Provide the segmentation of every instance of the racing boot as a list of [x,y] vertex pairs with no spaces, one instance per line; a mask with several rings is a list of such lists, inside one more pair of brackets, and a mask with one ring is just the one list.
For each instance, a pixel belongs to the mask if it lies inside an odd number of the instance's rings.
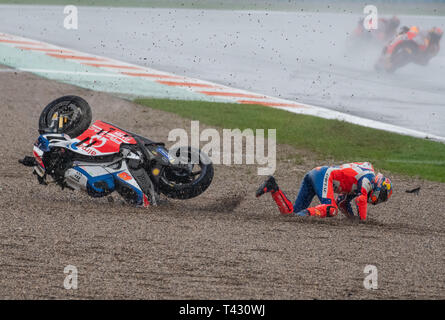
[[282,214],[291,214],[293,211],[293,207],[292,203],[286,196],[279,188],[273,176],[270,176],[258,189],[256,193],[256,197],[259,197],[265,193],[270,192],[274,201],[275,201],[279,209]]
[[267,180],[260,185],[256,192],[256,197],[259,197],[264,194],[268,192],[275,192],[279,190],[279,188],[273,176],[269,176]]

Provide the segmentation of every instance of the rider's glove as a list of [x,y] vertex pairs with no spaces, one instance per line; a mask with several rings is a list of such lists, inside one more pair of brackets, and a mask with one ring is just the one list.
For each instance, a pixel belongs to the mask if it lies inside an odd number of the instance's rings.
[[353,217],[354,215],[354,213],[350,203],[350,199],[348,199],[347,195],[338,195],[337,199],[336,200],[338,207],[343,214],[349,218]]

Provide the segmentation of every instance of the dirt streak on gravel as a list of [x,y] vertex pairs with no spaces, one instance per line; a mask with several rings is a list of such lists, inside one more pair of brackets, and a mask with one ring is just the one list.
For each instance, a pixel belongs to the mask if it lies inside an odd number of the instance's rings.
[[[30,153],[37,134],[38,117],[45,104],[60,96],[70,94],[83,96],[93,108],[93,119],[102,119],[154,139],[167,142],[168,131],[174,128],[189,128],[190,122],[171,114],[139,106],[112,96],[46,80],[26,73],[0,73],[0,155],[2,164],[0,168],[0,298],[13,299],[79,298],[208,299],[239,299],[261,298],[274,299],[445,298],[445,185],[393,176],[395,191],[389,204],[371,208],[367,223],[354,223],[341,216],[329,220],[281,217],[269,195],[256,200],[254,191],[263,178],[256,175],[256,166],[216,166],[214,183],[201,197],[187,201],[171,201],[163,207],[151,209],[136,209],[123,204],[116,194],[112,204],[105,199],[93,199],[77,192],[63,191],[55,186],[40,186],[29,168],[23,167],[16,160]],[[317,164],[309,154],[300,166],[287,160],[279,161],[276,176],[280,186],[294,199],[304,172]],[[379,290],[364,290],[364,266],[372,264],[378,267]],[[72,264],[79,269],[78,290],[63,289],[64,268]],[[303,152],[284,146],[279,146],[279,158],[286,159]],[[405,189],[421,186],[420,195],[405,193]]]

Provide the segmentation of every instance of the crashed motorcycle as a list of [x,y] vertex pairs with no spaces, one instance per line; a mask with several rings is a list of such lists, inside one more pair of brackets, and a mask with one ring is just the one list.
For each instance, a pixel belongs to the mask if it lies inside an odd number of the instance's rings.
[[63,189],[82,190],[92,197],[105,197],[116,191],[130,204],[146,207],[160,204],[160,194],[173,199],[189,199],[200,195],[210,186],[214,173],[213,166],[208,156],[199,150],[186,146],[168,150],[164,143],[156,142],[107,122],[98,120],[91,124],[92,114],[89,104],[79,96],[64,96],[48,104],[41,113],[39,121],[39,136],[33,147],[33,157],[28,156],[18,161],[27,166],[33,167],[33,172],[37,177],[39,183],[43,185],[55,183]]

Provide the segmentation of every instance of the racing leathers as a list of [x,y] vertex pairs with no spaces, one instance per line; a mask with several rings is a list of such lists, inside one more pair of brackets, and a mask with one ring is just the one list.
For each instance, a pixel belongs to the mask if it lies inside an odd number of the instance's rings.
[[[353,201],[356,207],[360,220],[365,220],[367,216],[368,195],[373,191],[373,182],[376,176],[374,169],[371,163],[367,162],[357,162],[345,164],[338,166],[325,166],[314,168],[306,174],[301,184],[300,190],[294,204],[289,201],[284,192],[279,189],[274,180],[272,184],[270,181],[259,189],[260,193],[257,192],[257,196],[262,195],[261,188],[265,191],[270,191],[282,214],[293,214],[301,216],[318,216],[322,218],[336,216],[339,210],[349,217],[353,217],[354,213],[351,203]],[[315,195],[317,196],[321,204],[313,207],[309,207]]]
[[416,27],[413,27],[408,30],[399,34],[385,47],[384,51],[384,55],[389,56],[398,48],[401,46],[406,46],[411,53],[412,58],[412,62],[422,65],[426,65],[433,57],[437,55],[440,49],[439,40],[433,39],[430,31],[424,30],[419,31]]

